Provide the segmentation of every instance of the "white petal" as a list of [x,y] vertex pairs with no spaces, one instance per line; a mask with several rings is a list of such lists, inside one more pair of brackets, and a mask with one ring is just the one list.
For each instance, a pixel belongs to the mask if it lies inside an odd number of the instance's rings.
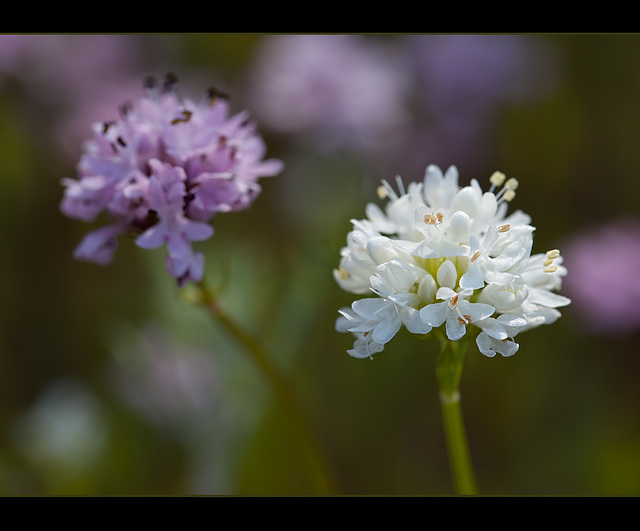
[[491,338],[483,332],[481,332],[476,339],[476,343],[481,353],[488,357],[493,357],[499,352],[503,357],[508,357],[514,355],[519,348],[519,344],[511,340],[502,341]]
[[508,338],[508,334],[503,325],[496,319],[491,318],[488,318],[475,322],[474,324],[483,330],[487,334],[492,337],[498,340],[502,340]]
[[444,177],[440,168],[435,165],[429,165],[426,170],[424,180],[424,198],[432,209],[449,208],[451,201],[458,189],[458,172],[456,166],[450,166],[447,170]]
[[531,289],[528,300],[534,304],[552,308],[565,306],[571,303],[571,299],[544,289]]
[[471,303],[466,300],[461,300],[456,304],[463,315],[467,315],[471,318],[471,322],[473,322],[481,320],[491,316],[495,312],[495,308],[489,304],[477,303]]
[[460,321],[458,315],[454,312],[449,312],[446,321],[446,332],[448,339],[452,341],[456,341],[460,339],[465,335],[466,331],[466,325]]
[[436,293],[436,298],[438,299],[445,300],[450,299],[456,295],[457,293],[452,289],[448,287],[440,287]]
[[473,265],[461,278],[459,282],[460,287],[464,289],[473,289],[473,290],[482,288],[484,285],[484,274],[482,269],[477,265]]
[[375,297],[376,298],[366,298],[357,300],[352,303],[352,310],[359,316],[367,319],[380,320],[382,316],[380,314],[388,309],[390,304],[389,301]]
[[371,337],[373,341],[381,344],[385,344],[393,338],[400,328],[401,320],[399,316],[396,314],[382,321],[373,329]]
[[397,257],[397,253],[394,248],[389,238],[384,237],[375,237],[368,241],[366,249],[373,262],[377,264],[381,264]]
[[469,216],[466,212],[458,211],[452,215],[446,232],[449,239],[456,244],[469,244],[470,240],[470,230],[471,224]]
[[441,265],[438,270],[437,275],[437,280],[439,285],[443,287],[455,288],[457,280],[457,270],[454,264],[449,260],[445,260]]
[[433,327],[438,327],[445,321],[448,307],[448,302],[445,302],[429,304],[420,310],[420,316],[423,321]]
[[422,279],[419,284],[417,294],[423,302],[431,302],[436,295],[437,287],[435,280],[431,274],[427,273]]
[[398,310],[403,323],[405,325],[409,332],[419,334],[425,334],[431,331],[432,327],[427,323],[425,323],[422,319],[419,311],[414,308],[408,307],[403,307]]

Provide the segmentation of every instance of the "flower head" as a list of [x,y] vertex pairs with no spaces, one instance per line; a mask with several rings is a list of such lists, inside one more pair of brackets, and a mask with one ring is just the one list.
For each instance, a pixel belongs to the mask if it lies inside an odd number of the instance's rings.
[[490,191],[483,192],[475,178],[469,186],[458,187],[458,170],[452,166],[444,173],[432,164],[426,170],[423,182],[412,182],[406,191],[398,176],[399,194],[385,180],[380,188],[380,197],[389,199],[384,209],[373,203],[366,206],[367,219],[353,221],[353,230],[347,235],[347,245],[342,249],[339,268],[334,271],[335,280],[344,290],[360,295],[375,294],[355,301],[350,308],[342,308],[335,327],[339,332],[351,332],[357,337],[354,346],[348,353],[355,357],[364,358],[381,351],[403,325],[413,334],[443,333],[449,341],[457,341],[469,334],[475,337],[480,351],[486,356],[513,355],[519,347],[513,338],[521,331],[554,321],[561,315],[556,308],[570,303],[569,299],[556,293],[566,272],[559,252],[555,250],[532,256],[533,230],[529,216],[520,211],[507,215],[508,204],[515,196],[518,182],[499,172],[492,174]]
[[155,248],[167,245],[167,271],[181,283],[202,278],[203,256],[193,250],[191,242],[208,239],[214,231],[209,223],[218,212],[236,211],[248,207],[260,192],[259,178],[274,175],[281,171],[283,163],[274,159],[264,161],[265,145],[245,111],[230,117],[227,97],[212,89],[200,103],[177,97],[175,77],[169,75],[163,87],[159,87],[150,79],[146,86],[146,94],[134,105],[122,105],[119,119],[115,122],[95,123],[92,127],[93,137],[86,143],[78,165],[78,179],[63,179],[64,194],[60,207],[62,212],[69,217],[91,222],[104,212],[116,222],[87,235],[75,252],[75,257],[105,265],[112,260],[117,236],[124,232],[138,233],[136,244],[142,248]]

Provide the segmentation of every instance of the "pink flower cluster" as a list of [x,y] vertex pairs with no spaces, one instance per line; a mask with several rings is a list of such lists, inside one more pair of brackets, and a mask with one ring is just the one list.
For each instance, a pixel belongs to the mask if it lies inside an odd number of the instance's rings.
[[210,222],[217,213],[246,209],[260,192],[259,178],[278,174],[283,168],[282,162],[275,159],[264,160],[266,146],[245,111],[231,116],[227,97],[212,88],[200,102],[179,98],[176,92],[176,77],[169,75],[161,86],[152,79],[146,81],[146,94],[134,105],[122,105],[118,121],[92,124],[93,137],[86,142],[78,166],[78,179],[63,179],[64,193],[60,208],[67,217],[92,222],[105,211],[112,222],[86,235],[74,251],[75,258],[106,265],[112,261],[118,238],[123,233],[135,233],[138,247],[149,249],[167,245],[166,270],[182,284],[202,279],[204,262],[202,253],[194,251],[191,243],[208,239],[215,232]]

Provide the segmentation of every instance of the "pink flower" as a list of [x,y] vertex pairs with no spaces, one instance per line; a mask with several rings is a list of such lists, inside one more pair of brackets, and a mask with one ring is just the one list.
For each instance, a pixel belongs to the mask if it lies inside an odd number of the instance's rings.
[[632,332],[640,328],[640,307],[637,302],[640,298],[640,278],[637,273],[640,269],[640,221],[635,219],[626,219],[600,226],[576,234],[563,245],[564,262],[571,271],[571,275],[565,279],[565,288],[585,324],[584,329],[598,334],[615,336]]
[[[213,90],[200,102],[179,98],[175,91],[176,79],[169,75],[163,87],[159,87],[153,82],[148,82],[146,95],[135,104],[122,106],[119,120],[93,124],[91,139],[86,142],[78,166],[78,179],[63,179],[64,195],[59,208],[68,217],[93,222],[102,212],[115,219],[121,233],[125,230],[140,233],[135,243],[140,247],[149,249],[167,245],[167,271],[181,283],[200,280],[203,270],[203,256],[193,251],[191,242],[207,240],[215,231],[209,223],[218,212],[236,211],[247,208],[260,192],[259,178],[275,175],[283,169],[280,160],[263,160],[267,148],[245,111],[230,117],[227,99]],[[88,238],[76,254],[77,258],[104,264],[109,262],[104,244],[113,252],[113,234],[100,230]]]

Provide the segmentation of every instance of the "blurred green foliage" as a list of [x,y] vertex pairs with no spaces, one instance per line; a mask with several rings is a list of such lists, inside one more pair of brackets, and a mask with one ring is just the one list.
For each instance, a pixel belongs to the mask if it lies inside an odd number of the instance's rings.
[[[202,310],[187,303],[164,269],[162,254],[137,249],[130,240],[121,242],[114,264],[105,268],[72,260],[71,252],[88,227],[60,215],[61,178],[74,175],[75,160],[60,153],[46,113],[17,80],[0,86],[0,385],[0,495],[313,494],[317,492],[291,426],[248,357]],[[262,341],[299,391],[301,403],[336,476],[339,494],[436,495],[452,493],[442,431],[435,374],[436,345],[401,332],[374,360],[356,360],[345,354],[353,339],[333,331],[338,308],[353,301],[332,279],[352,218],[363,218],[365,203],[376,200],[375,189],[379,177],[349,156],[296,149],[265,133],[270,155],[285,159],[285,173],[263,182],[263,193],[250,210],[216,218],[216,235],[203,245],[209,279],[222,288],[222,304],[239,323]],[[471,346],[462,378],[463,410],[480,493],[515,495],[640,495],[640,411],[638,335],[606,339],[591,336],[569,306],[556,324],[523,334],[519,352],[512,358],[485,358]],[[623,213],[639,215],[640,169],[640,35],[542,35],[557,51],[563,73],[559,88],[543,100],[506,108],[499,118],[491,167],[461,171],[462,182],[476,176],[483,184],[495,168],[520,179],[517,206],[530,214],[537,229],[534,252],[554,247],[568,234]],[[206,347],[215,361],[219,386],[215,407],[206,416],[195,416],[189,425],[157,425],[125,402],[109,377],[119,329],[142,330],[147,322],[156,323],[188,347]],[[61,380],[77,382],[95,402],[103,437],[96,456],[79,466],[71,466],[54,453],[29,452],[27,419],[48,388]],[[264,36],[235,34],[165,35],[171,56],[149,66],[202,72],[206,78],[241,81],[252,52]],[[140,40],[159,44],[164,36],[142,36]],[[242,99],[233,100],[236,112],[243,108]],[[406,181],[422,177],[402,174]]]

